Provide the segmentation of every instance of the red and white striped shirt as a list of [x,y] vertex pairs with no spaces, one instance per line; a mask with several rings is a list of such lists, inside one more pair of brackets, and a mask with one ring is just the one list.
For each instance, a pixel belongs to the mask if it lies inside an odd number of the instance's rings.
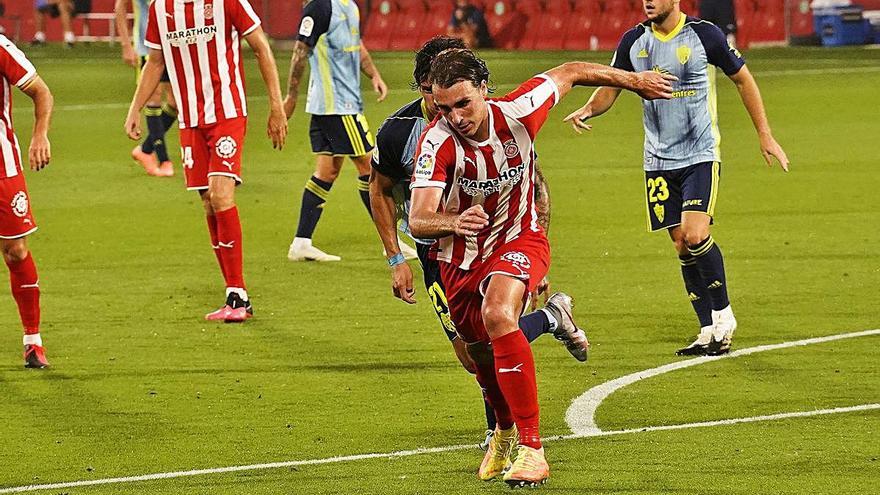
[[12,107],[12,87],[24,88],[36,77],[36,69],[21,51],[6,36],[0,35],[0,81],[2,81],[2,95],[0,95],[0,106],[2,110],[0,117],[0,179],[18,176],[22,170],[22,160],[19,144],[13,128]]
[[488,101],[490,137],[484,142],[479,143],[458,135],[444,117],[439,117],[426,128],[419,141],[411,188],[436,187],[444,189],[441,210],[452,213],[461,212],[480,203],[489,216],[489,225],[476,236],[448,236],[439,240],[437,259],[454,264],[464,270],[474,269],[500,247],[516,239],[525,232],[543,232],[537,223],[537,215],[534,204],[535,162],[534,143],[537,133],[547,119],[550,110],[559,100],[558,87],[547,75],[538,75],[526,82],[505,97]]
[[180,128],[187,128],[211,125],[220,121],[246,116],[245,85],[240,54],[240,37],[247,35],[260,25],[260,20],[247,0],[155,0],[150,7],[145,45],[150,48],[162,51],[179,111]]

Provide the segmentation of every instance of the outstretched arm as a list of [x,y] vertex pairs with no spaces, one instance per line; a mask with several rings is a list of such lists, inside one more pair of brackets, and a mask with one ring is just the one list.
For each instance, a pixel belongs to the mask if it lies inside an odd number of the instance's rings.
[[672,88],[671,82],[677,80],[676,76],[650,71],[635,73],[599,64],[582,62],[569,62],[545,72],[557,84],[560,100],[575,86],[610,86],[630,90],[638,94],[644,99],[671,99]]
[[32,137],[28,153],[30,166],[33,170],[40,170],[49,164],[51,157],[51,148],[48,136],[54,101],[53,96],[46,83],[36,74],[31,80],[22,87],[22,91],[31,98],[34,104],[34,113],[35,119]]
[[115,25],[119,41],[122,47],[122,58],[125,63],[133,67],[137,67],[137,56],[132,45],[132,41],[127,19],[128,9],[127,5],[130,0],[116,0],[114,5]]
[[308,58],[311,53],[311,48],[305,43],[301,41],[296,41],[291,59],[287,91],[287,94],[284,100],[284,110],[288,119],[292,117],[297,104],[300,82],[302,78]]
[[611,87],[601,87],[596,89],[586,104],[582,107],[567,116],[564,121],[569,122],[578,134],[582,134],[582,130],[591,130],[592,126],[586,123],[588,119],[596,117],[605,113],[611,108],[623,89]]
[[784,171],[789,171],[789,161],[785,152],[772,135],[760,92],[756,82],[747,67],[743,66],[737,73],[729,76],[734,83],[749,114],[760,139],[761,152],[768,166],[772,166],[771,157],[775,157]]
[[373,61],[368,51],[362,42],[360,49],[361,70],[366,76],[370,78],[373,88],[379,95],[377,101],[381,102],[387,97],[388,89]]
[[287,121],[282,103],[279,79],[277,68],[273,53],[261,27],[258,27],[244,37],[254,52],[257,59],[262,78],[267,88],[270,108],[270,112],[267,127],[267,134],[273,144],[273,148],[280,150],[284,145],[288,130]]
[[125,131],[131,140],[138,140],[141,138],[140,115],[141,110],[155,91],[158,86],[165,67],[162,50],[151,49],[149,56],[141,74],[141,78],[139,82],[128,113],[125,124]]

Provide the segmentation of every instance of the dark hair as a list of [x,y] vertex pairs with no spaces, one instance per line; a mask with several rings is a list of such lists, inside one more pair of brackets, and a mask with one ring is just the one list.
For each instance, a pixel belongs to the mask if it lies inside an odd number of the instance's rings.
[[478,88],[482,82],[489,82],[490,73],[485,62],[474,54],[471,50],[455,48],[443,51],[435,57],[431,65],[431,75],[432,83],[444,88],[448,88],[461,81],[468,81]]
[[445,36],[436,36],[424,44],[416,54],[415,61],[415,68],[413,73],[414,81],[411,85],[412,89],[416,90],[422,82],[428,80],[431,70],[431,66],[432,62],[437,55],[442,52],[451,49],[463,49],[467,47],[460,38]]

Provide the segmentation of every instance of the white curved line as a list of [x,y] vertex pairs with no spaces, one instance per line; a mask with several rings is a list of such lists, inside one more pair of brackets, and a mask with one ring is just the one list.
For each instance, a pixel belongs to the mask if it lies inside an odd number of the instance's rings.
[[599,406],[605,399],[618,390],[639,381],[676,370],[719,360],[748,355],[756,353],[801,346],[823,343],[833,341],[875,335],[880,335],[880,329],[841,334],[769,345],[763,345],[739,350],[722,356],[712,357],[705,356],[681,361],[634,373],[604,383],[592,388],[574,400],[566,413],[566,421],[573,433],[582,436],[594,436],[603,432],[595,422],[595,413]]

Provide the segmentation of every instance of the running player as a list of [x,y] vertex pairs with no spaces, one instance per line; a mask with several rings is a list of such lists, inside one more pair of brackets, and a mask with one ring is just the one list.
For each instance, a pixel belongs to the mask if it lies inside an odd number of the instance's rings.
[[296,108],[300,83],[307,58],[311,67],[306,112],[311,114],[310,135],[312,150],[316,157],[315,174],[307,181],[303,194],[298,227],[295,237],[289,248],[288,257],[291,261],[340,261],[340,256],[328,254],[312,245],[312,238],[332,186],[339,174],[345,157],[349,157],[357,169],[359,195],[369,214],[370,206],[369,193],[370,153],[374,146],[374,140],[363,112],[363,104],[360,88],[360,71],[369,78],[381,102],[387,94],[387,88],[368,51],[361,42],[358,6],[354,0],[312,0],[305,2],[297,40],[292,57],[287,96],[284,103],[288,118],[292,116]]
[[75,13],[75,6],[73,0],[34,0],[34,18],[36,30],[33,38],[31,42],[32,45],[42,45],[46,43],[45,27],[47,15],[53,18],[60,18],[66,46],[73,47],[76,39],[72,29],[72,20]]
[[[177,120],[177,111],[171,92],[170,81],[167,70],[162,74],[159,87],[147,102],[145,111],[148,134],[144,142],[133,149],[131,154],[133,159],[141,165],[150,176],[169,177],[174,175],[173,165],[169,157],[165,141],[165,134]],[[138,80],[140,77],[140,70],[145,65],[149,50],[144,43],[150,0],[115,0],[115,23],[121,46],[123,61],[136,69]],[[131,3],[134,14],[134,31],[131,35],[127,18],[128,10],[127,3]]]
[[141,139],[140,111],[158,86],[162,73],[167,66],[180,114],[181,142],[187,189],[199,192],[203,201],[212,244],[226,284],[226,303],[218,310],[205,316],[208,320],[242,322],[253,314],[242,274],[242,233],[239,215],[234,199],[235,187],[242,183],[241,170],[247,111],[240,51],[240,38],[246,40],[255,53],[263,80],[268,90],[270,109],[267,133],[276,149],[281,149],[285,141],[287,129],[274,57],[260,25],[260,20],[247,0],[156,0],[151,4],[146,39],[150,53],[125,123],[125,130],[131,139]]
[[[649,72],[635,74],[595,64],[571,62],[534,77],[500,100],[487,100],[489,72],[485,64],[469,50],[451,49],[438,54],[431,64],[432,96],[440,114],[426,129],[417,145],[409,227],[415,237],[439,239],[437,258],[457,334],[466,342],[477,369],[477,378],[495,410],[498,426],[479,471],[479,478],[487,480],[502,476],[511,486],[538,485],[550,476],[539,433],[539,415],[534,363],[530,346],[517,323],[528,295],[546,275],[551,258],[544,230],[538,224],[534,205],[535,161],[534,140],[553,106],[576,85],[612,85],[638,91],[644,98],[671,98],[670,76]],[[505,473],[513,449],[518,443],[516,460]]]
[[[413,172],[415,147],[422,132],[438,113],[432,97],[429,76],[431,63],[436,55],[447,49],[466,47],[462,39],[442,36],[428,41],[416,54],[413,86],[418,89],[421,97],[398,110],[384,122],[377,133],[377,146],[372,159],[373,170],[370,181],[370,191],[373,219],[385,248],[392,273],[392,289],[395,296],[410,304],[415,304],[412,272],[400,250],[396,226],[400,217],[400,231],[411,238],[407,220],[409,209],[410,184]],[[564,344],[570,353],[580,361],[586,361],[589,344],[583,331],[576,326],[572,318],[571,298],[562,292],[546,298],[546,307],[519,318],[519,324],[528,341],[532,342],[544,333],[551,333]],[[438,264],[430,252],[434,239],[414,239],[423,272],[425,286],[443,329],[462,365],[472,374],[476,372],[472,359],[468,356],[465,343],[457,336],[449,311]],[[538,222],[546,231],[549,221],[549,195],[542,176],[537,169],[535,205],[538,212]],[[494,410],[487,404],[487,440],[491,438],[496,426]]]
[[48,135],[53,104],[52,94],[31,63],[19,49],[5,36],[0,35],[0,81],[2,85],[0,122],[3,126],[0,130],[0,244],[5,262],[10,272],[11,292],[16,302],[24,329],[24,365],[28,368],[46,368],[48,364],[40,333],[40,288],[35,264],[25,239],[38,229],[31,209],[27,187],[23,173],[23,165],[17,137],[14,132],[12,118],[12,86],[17,87],[33,100],[35,120],[33,134],[28,152],[29,163],[32,170],[40,171],[50,163],[51,151]]
[[[729,352],[733,335],[737,325],[728,296],[726,275],[721,251],[710,233],[718,191],[721,165],[720,148],[721,140],[717,117],[715,67],[720,68],[734,83],[758,133],[761,152],[769,167],[774,156],[786,172],[790,161],[772,135],[758,87],[738,50],[729,44],[722,30],[709,22],[688,16],[681,12],[678,0],[642,0],[648,20],[625,33],[613,59],[612,66],[629,71],[653,70],[676,75],[680,81],[670,102],[643,101],[645,136],[644,163],[649,231],[667,230],[678,254],[685,287],[702,328],[693,343],[677,351],[678,355],[723,354]],[[596,90],[584,106],[567,117],[577,132],[592,128],[585,121],[603,114],[613,105],[620,93],[620,89],[603,87]]]

